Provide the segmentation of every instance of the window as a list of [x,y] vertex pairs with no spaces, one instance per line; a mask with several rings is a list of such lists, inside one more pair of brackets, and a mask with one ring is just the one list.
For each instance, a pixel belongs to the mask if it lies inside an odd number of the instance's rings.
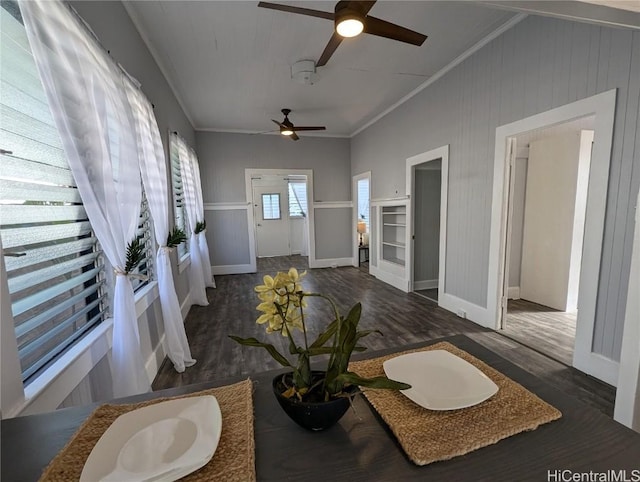
[[280,193],[268,193],[266,194],[262,194],[262,212],[263,220],[274,220],[281,219],[280,206]]
[[[0,9],[1,35],[0,69],[2,73],[2,88],[0,92],[0,232],[4,252],[8,283],[23,381],[27,383],[90,330],[107,317],[108,304],[107,287],[108,279],[100,246],[93,232],[64,153],[61,140],[54,123],[29,45],[17,3],[3,1]],[[153,249],[149,211],[143,201],[138,236],[147,244],[146,257],[137,269],[138,274],[150,274]],[[147,282],[133,279],[134,287],[138,289]]]
[[[177,134],[170,134],[170,150],[171,172],[172,186],[174,206],[174,218],[175,226],[185,232],[188,238],[186,218],[187,220],[186,209],[182,181]],[[181,259],[188,253],[188,247],[186,241],[178,246],[178,258]]]
[[288,185],[289,203],[289,217],[306,217],[307,213],[307,188],[306,181],[289,181]]
[[0,234],[5,252],[7,273],[23,380],[27,380],[90,329],[105,318],[105,297],[103,284],[101,251],[93,234],[64,154],[61,142],[47,104],[17,5],[11,2],[3,2],[0,11],[2,26],[1,68],[2,72],[0,146],[3,150],[0,163]]

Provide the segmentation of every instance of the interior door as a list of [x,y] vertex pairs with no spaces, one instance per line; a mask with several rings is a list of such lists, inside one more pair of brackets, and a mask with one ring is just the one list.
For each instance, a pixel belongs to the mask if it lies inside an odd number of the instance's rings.
[[286,181],[264,185],[253,182],[253,198],[257,257],[285,256],[290,255],[290,243],[288,211],[288,194]]

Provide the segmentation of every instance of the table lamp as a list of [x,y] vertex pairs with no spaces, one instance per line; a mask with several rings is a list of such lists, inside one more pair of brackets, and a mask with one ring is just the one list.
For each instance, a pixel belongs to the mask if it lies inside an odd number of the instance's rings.
[[366,223],[363,221],[359,221],[357,224],[357,231],[359,235],[359,246],[363,246],[363,239],[362,235],[367,232],[366,231]]

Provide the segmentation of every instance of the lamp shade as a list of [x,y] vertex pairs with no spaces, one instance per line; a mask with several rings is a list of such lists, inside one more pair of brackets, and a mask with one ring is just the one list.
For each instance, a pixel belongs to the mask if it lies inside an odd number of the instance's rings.
[[360,234],[362,234],[366,233],[367,229],[366,228],[366,223],[363,221],[359,221],[357,224],[357,232]]

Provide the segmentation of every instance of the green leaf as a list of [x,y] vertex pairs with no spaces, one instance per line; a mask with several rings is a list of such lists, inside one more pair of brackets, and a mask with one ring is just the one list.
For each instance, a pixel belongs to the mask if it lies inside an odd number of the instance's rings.
[[206,221],[204,220],[202,221],[198,221],[194,230],[194,234],[198,234],[206,230]]
[[259,347],[265,348],[274,359],[283,366],[288,367],[292,367],[289,361],[281,354],[278,351],[273,345],[261,342],[255,338],[242,338],[232,335],[228,335],[231,339],[242,345],[248,346]]
[[336,379],[342,382],[370,388],[403,390],[411,388],[411,385],[405,383],[392,380],[384,376],[382,376],[366,379],[352,372],[347,372],[340,374]]
[[167,238],[166,246],[170,248],[176,247],[180,244],[187,241],[187,237],[185,232],[181,229],[175,226],[169,234]]
[[318,337],[310,346],[310,348],[316,348],[324,346],[335,334],[338,327],[338,320],[334,320],[333,322],[329,324],[326,330],[318,336]]
[[308,352],[309,356],[313,356],[331,354],[332,350],[332,347],[328,346],[326,347],[321,347],[309,348]]
[[128,244],[126,254],[126,259],[125,272],[130,273],[143,261],[144,257],[145,246],[139,238],[135,238]]
[[380,330],[374,329],[370,329],[372,330],[366,330],[358,331],[356,334],[356,338],[359,339],[369,335],[373,333],[377,333],[382,336],[384,336],[382,332]]

